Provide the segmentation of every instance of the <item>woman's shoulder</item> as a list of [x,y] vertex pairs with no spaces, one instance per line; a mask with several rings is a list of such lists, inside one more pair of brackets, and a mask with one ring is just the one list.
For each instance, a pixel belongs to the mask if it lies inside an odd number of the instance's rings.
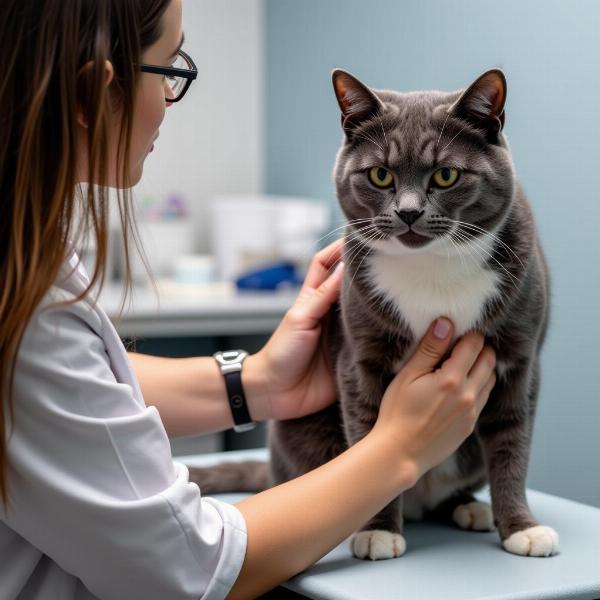
[[38,305],[32,316],[30,326],[38,322],[69,320],[79,321],[80,325],[90,327],[99,334],[102,329],[102,321],[96,301],[91,291],[84,294],[89,283],[89,278],[76,252],[72,249],[63,264],[55,280]]
[[29,329],[50,324],[70,323],[74,325],[78,324],[82,327],[90,328],[99,335],[102,333],[102,322],[95,299],[89,294],[83,297],[75,290],[63,286],[56,283],[49,288],[32,315],[28,328]]

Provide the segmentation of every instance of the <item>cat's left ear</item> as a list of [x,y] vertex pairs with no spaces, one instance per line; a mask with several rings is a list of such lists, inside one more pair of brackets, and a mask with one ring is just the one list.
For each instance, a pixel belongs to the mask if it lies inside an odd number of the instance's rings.
[[341,118],[342,126],[347,136],[351,136],[353,129],[357,127],[360,123],[372,117],[383,109],[383,104],[379,98],[370,89],[351,74],[341,69],[335,69],[332,73],[332,81],[335,93],[342,113]]
[[472,83],[449,110],[449,112],[467,121],[476,127],[485,131],[489,141],[493,142],[497,141],[498,134],[503,128],[505,119],[504,110],[507,91],[507,85],[504,73],[496,68],[483,74]]

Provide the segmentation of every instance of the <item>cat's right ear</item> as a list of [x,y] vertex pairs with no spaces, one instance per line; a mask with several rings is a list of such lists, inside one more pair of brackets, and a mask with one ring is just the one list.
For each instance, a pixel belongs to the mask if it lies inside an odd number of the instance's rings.
[[341,110],[341,124],[347,136],[350,137],[354,129],[361,123],[370,118],[383,109],[383,105],[380,99],[366,86],[355,77],[349,73],[341,69],[335,69],[332,73],[332,81],[337,100]]

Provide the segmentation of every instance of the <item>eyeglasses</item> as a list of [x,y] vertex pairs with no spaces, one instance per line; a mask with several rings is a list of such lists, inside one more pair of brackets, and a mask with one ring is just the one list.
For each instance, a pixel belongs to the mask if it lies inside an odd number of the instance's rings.
[[177,53],[173,66],[169,67],[164,67],[155,65],[141,64],[139,69],[143,72],[165,75],[173,95],[173,97],[165,98],[166,102],[177,102],[182,99],[194,79],[196,79],[198,73],[197,68],[191,57],[181,49]]

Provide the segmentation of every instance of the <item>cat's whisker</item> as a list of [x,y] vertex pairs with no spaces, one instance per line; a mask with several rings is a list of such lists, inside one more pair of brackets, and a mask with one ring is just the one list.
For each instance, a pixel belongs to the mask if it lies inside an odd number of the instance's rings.
[[[484,253],[492,260],[497,263],[500,268],[510,277],[512,285],[514,285],[515,289],[518,290],[518,283],[520,283],[519,279],[507,270],[487,249],[482,246],[480,246],[474,237],[469,238],[465,235],[469,232],[461,232],[455,231],[454,234],[458,236],[469,245],[473,248],[475,252],[479,251]],[[482,258],[484,258],[482,254],[479,253]]]
[[478,245],[473,238],[467,238],[463,236],[459,239],[461,239],[468,245],[485,261],[484,253],[492,260],[498,264],[498,265],[510,279],[507,281],[514,286],[515,290],[519,290],[517,284],[520,281],[512,274],[484,248]]
[[315,242],[315,245],[322,241],[337,231],[346,227],[351,224],[356,224],[360,222],[369,222],[373,220],[373,218],[369,218],[365,219],[360,219],[349,221],[344,222],[341,226],[337,227],[324,235]]
[[389,142],[388,142],[384,127],[383,126],[382,120],[379,114],[377,116],[379,120],[384,137],[386,147],[390,148],[389,147]]
[[[445,223],[446,222],[471,228],[482,234],[490,237],[498,243],[502,245],[507,251],[511,253],[524,269],[525,266],[519,257],[510,246],[509,246],[495,234],[480,227],[472,223],[469,223],[448,217],[444,215],[443,218]],[[431,196],[427,195],[427,198],[431,204],[443,214],[443,210]]]
[[463,127],[450,141],[447,145],[442,148],[441,152],[442,152],[447,149],[460,134],[467,127]]
[[[451,230],[450,230],[448,238],[453,245],[464,269],[467,270],[467,266],[464,258],[464,254],[461,247],[457,242],[458,238],[456,240],[453,235],[455,233]],[[471,259],[475,262],[472,256]]]
[[355,247],[351,249],[346,259],[346,264],[351,265],[354,259],[359,255],[361,251],[363,246],[367,246],[369,239],[374,238],[377,233],[378,232],[372,231],[368,234],[370,236],[366,240],[358,239],[353,240],[356,245]]
[[356,132],[352,135],[356,137],[362,138],[372,143],[378,147],[381,151],[383,154],[384,150],[383,147],[371,136],[365,132],[364,131],[362,132]]
[[[345,237],[344,240],[344,245],[346,245],[350,242],[356,239],[360,239],[361,235],[368,234],[372,231],[378,227],[374,224],[370,224],[361,227]],[[344,260],[343,252],[339,259],[333,262],[330,266],[327,271],[328,276],[334,271],[338,264]]]
[[450,114],[448,111],[442,127],[440,133],[436,142],[435,148],[436,150],[438,146],[445,128],[447,121],[450,115]]
[[462,225],[464,227],[469,227],[485,235],[490,236],[494,240],[500,244],[508,251],[513,255],[523,268],[525,268],[525,266],[518,255],[514,251],[513,249],[500,239],[497,235],[482,228],[474,224],[451,219],[454,223]]
[[368,243],[377,236],[381,232],[374,230],[372,230],[367,233],[366,239],[364,239],[356,238],[352,241],[357,244],[355,248],[352,248],[349,255],[346,260],[349,266],[358,254],[359,255],[361,250],[363,246],[368,246]]
[[371,224],[373,225],[368,225],[363,227],[358,230],[354,231],[346,236],[346,242],[353,241],[360,237],[368,234],[379,227],[375,224]]
[[375,132],[369,133],[365,132],[361,132],[365,135],[376,145],[383,151],[384,149],[381,143],[380,142],[378,137],[376,137]]
[[[366,225],[362,227],[348,235],[344,239],[344,245],[349,244],[347,243],[359,239],[360,239],[361,235],[367,234],[368,235],[375,229],[377,228],[377,225],[372,224],[370,225]],[[328,276],[334,271],[338,264],[344,260],[343,252],[339,259],[333,262],[330,266],[327,271]]]
[[[457,255],[461,256],[461,251],[457,243],[456,243],[451,235],[450,234],[447,238],[451,244],[452,244]],[[450,258],[449,252],[448,254],[448,258]]]
[[[354,274],[350,282],[349,287],[351,287],[354,280],[359,272],[361,266],[365,259],[374,249],[374,247],[368,245],[368,249],[361,261],[356,269]],[[384,238],[383,234],[379,233],[378,235],[377,233],[369,239],[369,242],[374,240],[375,238],[380,239]]]
[[[374,247],[371,246],[367,251],[356,269],[356,270],[349,285],[351,286],[353,282],[360,270],[361,265],[370,253],[374,251]],[[378,238],[381,239],[381,238],[382,237]]]
[[477,246],[492,260],[506,273],[506,275],[510,277],[516,289],[518,289],[518,285],[516,285],[520,283],[520,279],[513,274],[493,256],[493,254],[489,252],[486,248],[482,247],[474,238],[465,238],[467,241],[472,242]]

